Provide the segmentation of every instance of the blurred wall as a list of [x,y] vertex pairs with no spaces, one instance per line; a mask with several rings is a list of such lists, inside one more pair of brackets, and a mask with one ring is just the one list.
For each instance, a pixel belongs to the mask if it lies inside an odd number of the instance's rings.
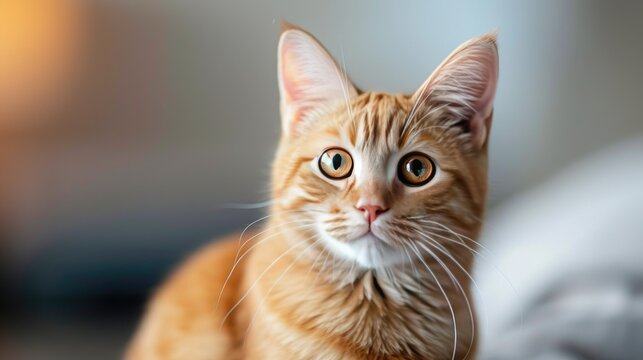
[[452,2],[294,1],[70,1],[69,10],[77,15],[77,32],[55,36],[79,36],[70,61],[75,70],[56,92],[56,106],[42,105],[42,110],[0,117],[0,213],[5,257],[11,290],[40,304],[71,297],[109,298],[115,294],[144,294],[177,260],[212,237],[238,229],[260,215],[262,211],[225,209],[225,203],[265,201],[270,162],[279,134],[276,75],[276,49],[281,19],[286,19],[314,33],[345,65],[354,81],[360,88],[393,92],[412,92],[457,45],[473,36],[493,30],[499,31],[501,70],[491,142],[491,206],[542,181],[585,154],[643,130],[640,108],[643,54],[643,4],[632,2],[566,1],[530,1]]

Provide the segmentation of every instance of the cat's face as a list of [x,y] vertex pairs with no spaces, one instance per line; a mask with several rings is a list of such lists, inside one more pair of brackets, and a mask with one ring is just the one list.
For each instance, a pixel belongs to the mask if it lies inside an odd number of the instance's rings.
[[377,93],[359,93],[322,47],[309,35],[296,28],[282,33],[279,52],[279,64],[283,136],[274,166],[273,186],[275,201],[274,211],[279,212],[289,228],[307,241],[319,243],[333,255],[357,262],[362,267],[377,268],[405,262],[426,252],[442,252],[451,247],[454,233],[474,237],[479,230],[486,192],[486,146],[497,74],[497,51],[493,37],[483,37],[464,44],[445,61],[414,95],[408,96]]

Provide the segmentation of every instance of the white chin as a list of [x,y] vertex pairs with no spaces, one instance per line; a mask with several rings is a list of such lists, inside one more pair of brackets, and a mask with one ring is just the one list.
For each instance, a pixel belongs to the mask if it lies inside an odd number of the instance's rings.
[[325,233],[322,233],[322,238],[330,250],[336,254],[348,260],[357,262],[361,266],[367,268],[379,268],[386,267],[401,263],[407,260],[401,250],[391,247],[375,236],[370,232],[361,237],[347,242],[343,242],[339,241]]

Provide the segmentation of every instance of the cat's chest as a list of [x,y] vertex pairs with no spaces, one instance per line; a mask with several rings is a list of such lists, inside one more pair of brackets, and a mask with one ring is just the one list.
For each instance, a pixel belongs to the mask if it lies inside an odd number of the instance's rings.
[[254,301],[255,310],[258,314],[252,329],[254,341],[263,344],[264,351],[290,351],[295,348],[301,353],[297,358],[315,359],[390,358],[441,358],[445,354],[450,354],[453,344],[452,323],[449,308],[432,288],[420,288],[420,284],[412,284],[412,290],[400,284],[396,286],[368,275],[352,284],[340,287],[304,277],[294,276],[281,279],[277,286],[265,287],[259,286]]

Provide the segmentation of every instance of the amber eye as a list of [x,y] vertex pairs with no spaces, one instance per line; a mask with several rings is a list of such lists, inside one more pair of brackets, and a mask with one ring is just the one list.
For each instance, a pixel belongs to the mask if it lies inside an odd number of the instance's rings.
[[404,185],[415,187],[427,184],[435,175],[435,167],[433,161],[425,154],[418,152],[413,152],[404,156],[399,162],[397,171],[398,177]]
[[319,162],[318,163],[320,171],[328,178],[337,180],[346,178],[350,176],[353,168],[353,163],[352,158],[348,152],[340,148],[327,149],[319,158]]

